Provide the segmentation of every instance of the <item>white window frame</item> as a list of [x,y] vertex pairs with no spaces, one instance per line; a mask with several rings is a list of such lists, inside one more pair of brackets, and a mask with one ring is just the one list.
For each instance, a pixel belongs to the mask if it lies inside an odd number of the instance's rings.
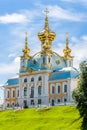
[[[55,94],[55,84],[51,84],[50,87],[50,94]],[[52,93],[52,88],[54,85],[54,93]]]
[[[62,88],[62,92],[64,93],[68,93],[68,83],[66,82],[64,82]],[[64,92],[64,86],[67,85],[67,92]]]
[[[62,84],[58,83],[56,85],[56,94],[59,94],[61,93],[61,85]],[[60,86],[60,92],[58,93],[58,86]]]

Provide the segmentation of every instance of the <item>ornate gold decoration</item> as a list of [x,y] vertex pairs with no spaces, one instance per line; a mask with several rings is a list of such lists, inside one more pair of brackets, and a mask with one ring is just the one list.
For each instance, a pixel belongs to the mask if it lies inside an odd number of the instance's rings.
[[56,35],[53,31],[51,31],[49,27],[48,18],[47,14],[49,13],[48,9],[46,7],[45,13],[46,11],[46,15],[44,29],[39,33],[38,34],[39,40],[41,41],[42,51],[47,52],[45,51],[51,50],[52,46],[52,42],[54,39]]
[[33,72],[34,71],[33,68],[29,68],[28,72]]
[[71,49],[69,47],[68,34],[68,32],[66,32],[66,46],[64,50],[63,49],[64,54],[63,58],[66,59],[71,59],[75,57],[73,56],[71,56]]
[[30,54],[30,49],[28,47],[28,33],[26,31],[25,43],[25,47],[22,51],[23,53],[23,57],[28,58],[29,60],[30,57],[29,52]]

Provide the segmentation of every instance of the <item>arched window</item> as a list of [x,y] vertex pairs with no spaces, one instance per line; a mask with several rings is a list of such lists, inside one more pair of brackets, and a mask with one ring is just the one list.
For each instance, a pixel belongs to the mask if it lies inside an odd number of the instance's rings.
[[25,87],[24,90],[24,96],[27,96],[27,87]]
[[67,102],[67,98],[64,98],[64,102]]
[[45,57],[43,57],[43,64],[45,64]]
[[34,77],[32,77],[31,80],[31,82],[34,82]]
[[60,99],[58,99],[57,102],[60,103]]
[[12,106],[14,106],[14,103],[12,103]]
[[67,91],[67,85],[64,85],[64,93],[68,92]]
[[50,58],[49,56],[48,61],[50,64]]
[[60,93],[60,86],[58,84],[58,93]]
[[17,97],[19,97],[19,88],[17,92]]
[[15,90],[13,90],[13,97],[15,97]]
[[26,79],[25,77],[24,82],[27,82],[27,78]]
[[38,86],[38,95],[41,95],[41,86]]
[[52,106],[56,105],[55,104],[55,102],[53,98],[52,100]]
[[10,106],[8,102],[7,105],[8,108]]
[[10,96],[10,92],[8,90],[7,92],[7,98],[11,97]]
[[54,94],[55,90],[54,86],[52,86],[52,94]]
[[34,86],[32,86],[31,89],[31,93],[30,98],[34,98]]
[[40,75],[38,78],[38,81],[41,81],[42,79],[42,77]]

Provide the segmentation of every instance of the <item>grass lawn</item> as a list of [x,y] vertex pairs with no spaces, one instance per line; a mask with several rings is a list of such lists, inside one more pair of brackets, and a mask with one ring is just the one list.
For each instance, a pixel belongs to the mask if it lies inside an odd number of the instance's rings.
[[79,113],[75,106],[58,106],[56,107],[51,107],[50,109],[44,110],[46,109],[40,110],[35,109],[37,108],[30,108],[26,109],[16,112],[13,110],[7,110],[0,112],[0,130],[80,130],[81,123],[81,119],[79,117]]

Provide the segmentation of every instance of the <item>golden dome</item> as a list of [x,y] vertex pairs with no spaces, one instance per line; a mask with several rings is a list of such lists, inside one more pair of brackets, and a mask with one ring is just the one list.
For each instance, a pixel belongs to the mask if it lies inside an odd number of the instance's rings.
[[30,54],[30,50],[28,46],[28,33],[26,32],[25,44],[25,48],[22,50],[23,54],[23,56],[26,56],[24,57],[29,58],[30,57],[29,52]]
[[49,29],[48,16],[47,15],[48,11],[47,8],[45,12],[46,12],[45,24],[44,29],[40,32],[38,34],[39,40],[40,40],[42,44],[42,48],[45,49],[50,49],[52,46],[52,42],[54,39],[56,35],[55,32],[54,32]]
[[73,51],[69,48],[68,35],[68,31],[66,34],[66,46],[64,50],[63,49],[64,54],[63,58],[68,59],[69,58],[73,58],[73,56],[71,56],[71,51]]

